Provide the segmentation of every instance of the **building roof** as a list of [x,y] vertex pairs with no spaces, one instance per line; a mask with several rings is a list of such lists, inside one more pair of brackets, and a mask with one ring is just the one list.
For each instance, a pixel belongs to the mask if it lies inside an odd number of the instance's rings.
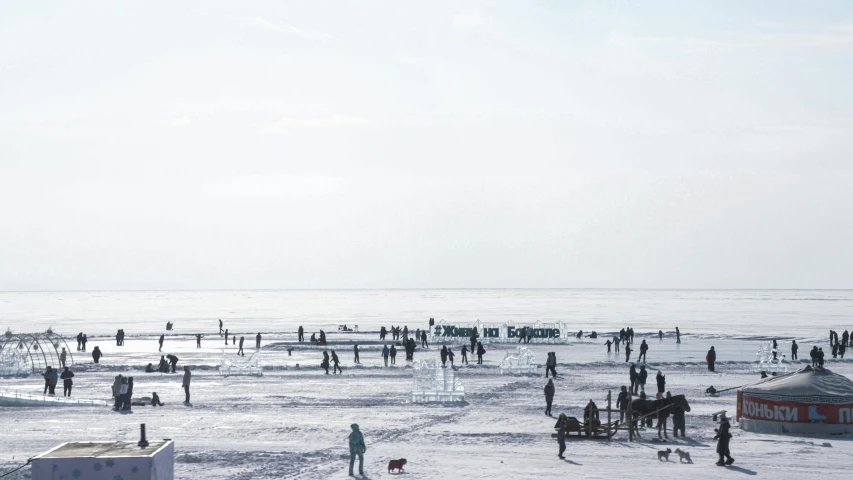
[[808,366],[798,371],[790,374],[767,378],[755,384],[743,388],[744,395],[769,398],[778,397],[785,397],[790,400],[795,400],[799,397],[809,397],[809,401],[815,401],[814,397],[821,397],[821,401],[827,398],[832,398],[833,400],[848,399],[853,403],[853,380],[824,368],[814,368]]
[[153,440],[146,448],[140,448],[136,443],[126,442],[69,442],[39,456],[38,458],[49,458],[96,457],[100,458],[105,457],[145,457],[154,455],[157,451],[169,443],[172,440]]

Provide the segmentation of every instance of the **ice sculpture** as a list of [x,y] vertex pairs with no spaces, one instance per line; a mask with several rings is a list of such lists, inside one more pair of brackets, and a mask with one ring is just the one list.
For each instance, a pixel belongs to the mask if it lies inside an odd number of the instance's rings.
[[32,364],[29,361],[28,356],[13,349],[0,350],[0,376],[27,376],[32,372],[33,368]]
[[[788,373],[788,363],[784,361],[785,355],[779,355],[778,349],[774,349],[772,341],[760,346],[756,355],[758,357],[758,361],[750,366],[750,371],[753,373],[758,373],[763,371],[769,373]],[[774,359],[774,353],[775,353],[778,358]]]
[[516,348],[515,353],[508,351],[500,365],[500,370],[501,374],[528,374],[535,373],[538,366],[535,362],[533,354],[527,347],[521,346]]
[[225,350],[221,349],[221,362],[219,366],[219,373],[223,376],[263,376],[263,370],[260,364],[259,359],[261,350],[259,349],[252,353],[247,360],[241,360],[245,357],[237,357],[240,361],[234,362],[234,355],[226,355]]
[[448,402],[464,402],[464,388],[455,371],[452,367],[441,367],[436,360],[420,360],[414,367],[414,380],[411,398],[411,403]]

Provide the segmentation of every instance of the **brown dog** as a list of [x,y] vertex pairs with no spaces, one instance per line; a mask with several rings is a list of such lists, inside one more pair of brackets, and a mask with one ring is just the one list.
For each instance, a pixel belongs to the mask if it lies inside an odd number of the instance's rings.
[[403,466],[407,463],[407,459],[400,459],[396,460],[390,460],[388,466],[388,471],[390,474],[393,469],[397,469],[398,473],[403,471]]

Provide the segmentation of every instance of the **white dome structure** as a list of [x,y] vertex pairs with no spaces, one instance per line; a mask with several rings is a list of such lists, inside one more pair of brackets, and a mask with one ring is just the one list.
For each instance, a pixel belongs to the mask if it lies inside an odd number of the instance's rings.
[[740,425],[743,430],[765,433],[817,434],[832,434],[853,433],[853,380],[823,368],[814,368],[808,366],[798,371],[787,375],[767,378],[738,392],[737,417],[740,421]]

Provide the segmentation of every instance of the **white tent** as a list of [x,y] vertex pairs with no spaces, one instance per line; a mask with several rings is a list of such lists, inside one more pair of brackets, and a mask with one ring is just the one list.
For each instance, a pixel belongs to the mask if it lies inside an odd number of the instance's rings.
[[813,368],[809,366],[791,374],[767,378],[738,392],[738,400],[737,415],[743,430],[770,433],[829,434],[853,433],[853,380],[823,368]]

